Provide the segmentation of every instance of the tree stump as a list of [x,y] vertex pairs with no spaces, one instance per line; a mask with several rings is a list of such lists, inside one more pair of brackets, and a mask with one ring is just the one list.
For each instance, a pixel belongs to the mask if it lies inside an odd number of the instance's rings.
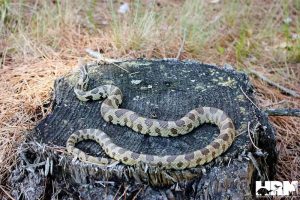
[[[129,109],[150,118],[155,118],[163,120],[175,120],[183,116],[189,111],[199,106],[207,106],[214,107],[224,110],[231,118],[235,124],[237,137],[230,149],[214,160],[206,165],[184,170],[167,170],[142,164],[135,166],[128,166],[121,164],[105,167],[84,163],[74,159],[66,153],[64,147],[69,136],[78,129],[93,128],[101,129],[110,136],[116,144],[136,152],[161,155],[172,154],[180,154],[197,150],[205,146],[220,133],[216,125],[203,124],[187,135],[169,138],[153,137],[140,134],[135,132],[129,128],[111,124],[104,121],[100,114],[101,101],[80,102],[75,96],[73,88],[79,77],[79,73],[71,74],[56,81],[53,101],[53,112],[40,122],[30,135],[27,141],[20,148],[20,161],[10,177],[11,184],[14,189],[12,193],[15,197],[21,194],[27,199],[56,197],[60,199],[65,199],[70,197],[86,199],[112,199],[121,197],[127,199],[222,199],[226,198],[237,199],[252,199],[254,192],[254,184],[256,180],[272,179],[276,158],[274,131],[268,121],[267,116],[254,105],[253,90],[246,75],[227,67],[223,68],[191,61],[180,61],[171,59],[163,60],[144,60],[140,59],[109,64],[89,64],[90,88],[105,84],[113,84],[117,86],[123,91],[124,99],[121,107]],[[93,141],[84,141],[77,146],[92,155],[107,157],[103,150]],[[35,192],[29,189],[34,188]]]

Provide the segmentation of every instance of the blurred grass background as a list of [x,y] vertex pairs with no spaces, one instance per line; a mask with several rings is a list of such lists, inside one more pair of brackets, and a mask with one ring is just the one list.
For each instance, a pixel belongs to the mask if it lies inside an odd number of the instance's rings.
[[[273,81],[293,90],[300,92],[300,0],[283,0],[279,1],[265,0],[188,0],[184,1],[176,0],[155,0],[127,1],[130,10],[124,13],[119,12],[120,7],[125,1],[67,0],[0,0],[0,135],[0,193],[7,195],[10,189],[5,183],[16,160],[17,145],[23,141],[27,131],[36,125],[50,110],[51,93],[53,89],[53,83],[56,78],[70,72],[76,65],[80,57],[89,60],[93,59],[86,54],[85,49],[89,48],[102,53],[105,57],[118,59],[149,58],[167,58],[190,59],[221,65],[228,63],[240,71],[248,72],[249,69],[257,71]],[[277,132],[277,147],[279,151],[279,162],[277,166],[277,180],[300,180],[300,174],[300,119],[295,117],[269,117]],[[261,80],[251,77],[256,90],[256,97],[261,108],[300,108],[300,99],[282,94],[277,88],[271,87]]]

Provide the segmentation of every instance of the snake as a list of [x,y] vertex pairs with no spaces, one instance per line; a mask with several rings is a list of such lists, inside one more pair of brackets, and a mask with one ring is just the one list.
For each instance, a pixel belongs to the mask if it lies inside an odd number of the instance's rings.
[[[154,155],[135,152],[117,145],[106,133],[98,129],[86,129],[78,130],[71,134],[67,140],[66,145],[67,152],[84,162],[108,167],[111,163],[116,162],[131,166],[143,163],[152,166],[160,167],[166,169],[180,170],[200,166],[210,162],[214,159],[219,156],[229,148],[235,139],[235,131],[234,124],[229,116],[223,111],[217,108],[211,107],[198,107],[190,111],[180,119],[172,121],[166,121],[144,117],[133,111],[127,109],[119,108],[123,99],[123,95],[119,87],[112,85],[102,85],[87,91],[89,79],[87,64],[79,68],[80,73],[78,81],[74,88],[74,93],[79,100],[84,102],[92,100],[103,100],[100,109],[101,115],[106,122],[122,126],[126,126],[139,133],[152,136],[169,137],[174,137],[187,134],[202,124],[208,123],[217,125],[220,131],[219,135],[212,140],[209,144],[202,148],[185,154],[169,155]],[[89,155],[75,146],[80,141],[91,140],[99,144],[109,158],[99,157]]]

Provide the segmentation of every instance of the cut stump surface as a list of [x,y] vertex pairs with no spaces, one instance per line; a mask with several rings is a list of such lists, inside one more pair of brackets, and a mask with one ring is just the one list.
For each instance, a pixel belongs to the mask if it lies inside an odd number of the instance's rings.
[[[80,102],[75,96],[73,89],[79,77],[78,72],[56,80],[53,103],[53,112],[40,123],[30,135],[40,144],[47,144],[48,153],[41,152],[38,145],[31,143],[31,148],[26,148],[28,152],[42,159],[51,158],[54,162],[54,172],[51,176],[57,183],[66,181],[73,184],[72,188],[79,188],[85,184],[89,184],[103,192],[93,194],[91,189],[72,190],[76,194],[88,199],[93,195],[100,198],[105,195],[120,196],[127,187],[128,193],[136,194],[139,190],[137,197],[144,199],[153,195],[158,198],[162,193],[168,197],[173,194],[175,198],[206,199],[222,199],[226,197],[239,198],[251,197],[253,190],[253,182],[261,177],[273,177],[276,158],[274,132],[268,121],[267,116],[263,113],[253,104],[254,100],[251,85],[246,75],[227,68],[223,68],[191,61],[165,60],[136,60],[109,64],[89,64],[89,70],[90,80],[89,89],[105,84],[112,84],[117,86],[122,90],[124,97],[121,107],[134,111],[146,117],[164,120],[175,120],[181,118],[189,111],[199,106],[215,107],[225,111],[233,121],[236,128],[236,138],[229,150],[208,164],[194,168],[180,171],[172,170],[165,170],[150,166],[141,165],[137,166],[127,166],[120,164],[107,168],[75,161],[72,157],[57,150],[57,146],[64,147],[69,136],[76,130],[90,128],[100,129],[109,135],[116,144],[136,152],[159,155],[176,154],[181,154],[197,150],[208,144],[220,133],[216,125],[206,124],[200,126],[187,135],[168,138],[146,136],[135,132],[129,128],[111,124],[104,121],[100,114],[101,101]],[[107,157],[102,149],[95,142],[85,141],[78,144],[79,148],[92,155]],[[262,149],[265,156],[257,156],[249,137],[251,135],[255,145]],[[153,189],[145,188],[145,185],[166,188],[159,191]],[[102,184],[110,183],[104,190]],[[18,185],[17,181],[11,181],[14,186]]]

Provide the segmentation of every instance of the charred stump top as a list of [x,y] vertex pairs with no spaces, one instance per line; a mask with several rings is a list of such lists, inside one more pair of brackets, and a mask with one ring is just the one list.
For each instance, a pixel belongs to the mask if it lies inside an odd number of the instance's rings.
[[[250,197],[254,193],[253,186],[253,181],[274,175],[274,164],[276,158],[274,132],[268,121],[267,116],[254,105],[253,90],[246,75],[235,71],[230,68],[223,68],[191,61],[165,60],[135,60],[108,64],[89,64],[89,71],[90,80],[89,89],[105,84],[112,84],[117,86],[122,90],[124,97],[121,107],[134,111],[146,117],[164,120],[174,120],[183,116],[189,111],[199,106],[206,106],[215,107],[223,110],[228,114],[235,124],[237,137],[230,149],[210,163],[196,168],[181,171],[171,170],[164,170],[143,165],[130,167],[122,164],[106,168],[77,161],[61,151],[57,151],[54,147],[60,146],[64,147],[69,136],[76,130],[90,128],[100,129],[109,135],[116,144],[136,152],[160,155],[185,153],[197,150],[205,146],[220,133],[216,125],[206,124],[200,126],[187,135],[168,138],[146,136],[135,132],[129,128],[111,124],[104,121],[100,114],[101,101],[80,102],[75,96],[73,88],[79,77],[78,72],[56,80],[53,103],[53,112],[36,127],[31,135],[40,144],[47,144],[48,153],[37,150],[39,145],[29,148],[32,155],[46,159],[50,157],[54,164],[52,177],[57,183],[66,181],[74,184],[72,189],[80,187],[84,184],[92,184],[94,189],[96,181],[112,181],[116,183],[105,189],[107,195],[113,196],[118,190],[120,184],[125,182],[134,188],[138,185],[150,185],[156,187],[172,188],[163,190],[167,194],[180,188],[181,193],[176,193],[177,197],[203,199],[211,198],[216,199],[228,196],[237,198]],[[92,155],[107,157],[103,150],[95,142],[86,141],[79,143],[78,147]],[[144,189],[137,195],[143,198],[161,195],[155,190]],[[94,194],[89,190],[75,190],[75,193],[87,198]],[[250,140],[249,134],[256,146],[262,149],[262,154],[257,153]],[[104,195],[96,191],[96,198]],[[100,185],[97,191],[105,191]]]

